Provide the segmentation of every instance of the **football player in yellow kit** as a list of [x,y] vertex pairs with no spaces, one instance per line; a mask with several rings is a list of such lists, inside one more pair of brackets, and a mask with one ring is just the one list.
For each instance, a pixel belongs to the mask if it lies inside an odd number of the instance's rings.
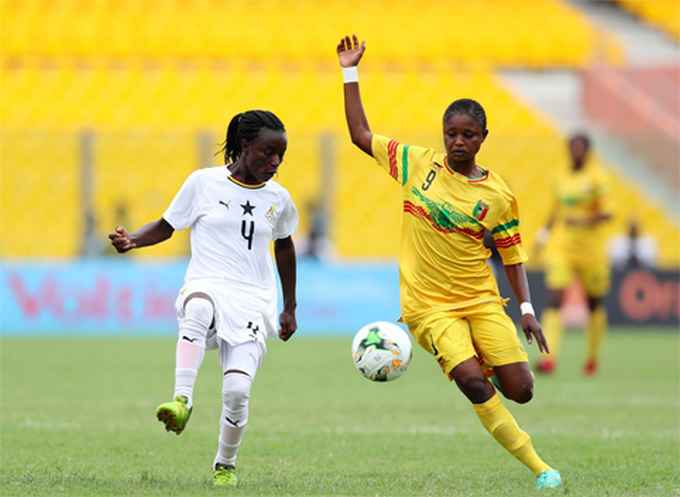
[[527,258],[521,244],[517,204],[513,194],[503,179],[493,172],[476,164],[475,157],[488,133],[484,108],[474,100],[463,99],[453,102],[444,113],[443,122],[444,152],[402,143],[397,140],[372,133],[363,109],[359,90],[357,65],[365,52],[365,43],[359,44],[357,36],[343,38],[337,47],[340,64],[343,68],[345,112],[352,143],[375,160],[402,187],[403,217],[400,258],[400,288],[402,317],[418,343],[435,357],[446,376],[455,382],[472,404],[482,424],[500,444],[534,473],[537,488],[555,488],[561,485],[561,475],[539,457],[528,434],[521,430],[511,413],[503,405],[492,384],[485,376],[484,369],[492,369],[503,396],[520,403],[527,403],[533,396],[533,377],[528,366],[527,355],[517,336],[515,326],[504,310],[504,301],[500,296],[494,276],[486,262],[490,251],[483,246],[484,233],[490,231],[501,254],[509,280],[522,308],[522,327],[530,343],[535,338],[541,351],[549,351],[541,329],[533,313],[524,264]]
[[607,180],[601,169],[588,161],[591,146],[589,137],[584,134],[576,134],[570,137],[568,144],[571,163],[570,171],[559,178],[555,188],[555,204],[546,225],[537,235],[537,250],[541,251],[550,235],[552,239],[545,250],[546,284],[549,290],[548,305],[542,316],[547,338],[551,346],[550,353],[542,357],[537,364],[537,371],[550,374],[555,368],[561,340],[562,328],[559,311],[564,295],[564,291],[576,278],[580,282],[587,296],[589,319],[587,327],[587,357],[583,370],[586,375],[596,374],[600,349],[607,327],[607,315],[603,300],[609,288],[610,279],[604,225],[611,217],[607,203]]

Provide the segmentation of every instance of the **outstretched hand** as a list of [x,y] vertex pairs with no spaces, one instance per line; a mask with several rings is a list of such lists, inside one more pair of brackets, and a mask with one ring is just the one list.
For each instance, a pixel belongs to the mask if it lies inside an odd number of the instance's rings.
[[521,325],[526,337],[528,343],[530,344],[533,342],[533,338],[535,337],[539,350],[544,353],[549,353],[549,349],[541,327],[535,316],[531,314],[523,314],[521,317]]
[[352,37],[346,36],[341,39],[337,47],[337,53],[341,67],[350,67],[358,65],[366,49],[366,42],[362,40],[361,45],[356,35],[352,35]]
[[136,247],[136,245],[131,239],[129,234],[125,228],[121,226],[117,226],[113,232],[108,235],[111,243],[117,251],[119,253],[124,253]]
[[287,341],[295,332],[297,329],[297,325],[296,318],[294,312],[290,312],[285,310],[280,314],[279,321],[280,325],[279,336],[283,341]]

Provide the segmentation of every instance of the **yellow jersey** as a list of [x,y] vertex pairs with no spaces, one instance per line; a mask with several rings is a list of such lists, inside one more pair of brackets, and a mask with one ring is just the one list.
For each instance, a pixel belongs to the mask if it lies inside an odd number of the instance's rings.
[[517,202],[512,192],[503,179],[492,171],[485,171],[480,179],[470,179],[448,168],[445,154],[428,148],[403,144],[391,138],[374,134],[372,140],[372,153],[378,164],[402,186],[403,216],[400,255],[400,288],[402,316],[406,323],[413,323],[429,313],[444,310],[458,310],[488,302],[502,302],[496,281],[487,262],[490,252],[483,244],[484,235],[487,230],[491,232],[504,263],[508,265],[526,262],[527,256],[521,244]]
[[567,224],[567,220],[583,221],[589,219],[596,213],[609,213],[609,208],[607,200],[608,182],[606,176],[600,167],[593,164],[588,164],[579,171],[570,171],[560,176],[555,187],[555,195],[559,204],[557,232],[555,237],[556,250],[561,250],[569,259],[581,261],[606,262],[606,230],[605,223],[599,223],[593,226],[583,226]]

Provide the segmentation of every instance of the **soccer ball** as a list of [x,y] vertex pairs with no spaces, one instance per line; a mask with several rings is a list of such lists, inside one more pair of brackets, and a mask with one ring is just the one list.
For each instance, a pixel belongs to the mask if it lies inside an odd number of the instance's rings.
[[407,369],[412,357],[412,346],[410,338],[405,331],[395,324],[388,322],[381,321],[364,325],[356,334],[352,343],[352,355],[354,364],[358,371],[368,380],[384,382],[393,380],[401,376]]

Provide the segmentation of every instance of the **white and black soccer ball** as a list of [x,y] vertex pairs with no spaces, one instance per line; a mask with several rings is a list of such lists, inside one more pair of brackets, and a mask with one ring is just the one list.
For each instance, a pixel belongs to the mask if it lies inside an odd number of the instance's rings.
[[399,377],[408,369],[412,356],[412,343],[407,333],[395,323],[379,321],[363,326],[356,334],[352,343],[352,356],[355,367],[368,380],[384,382],[393,380]]

